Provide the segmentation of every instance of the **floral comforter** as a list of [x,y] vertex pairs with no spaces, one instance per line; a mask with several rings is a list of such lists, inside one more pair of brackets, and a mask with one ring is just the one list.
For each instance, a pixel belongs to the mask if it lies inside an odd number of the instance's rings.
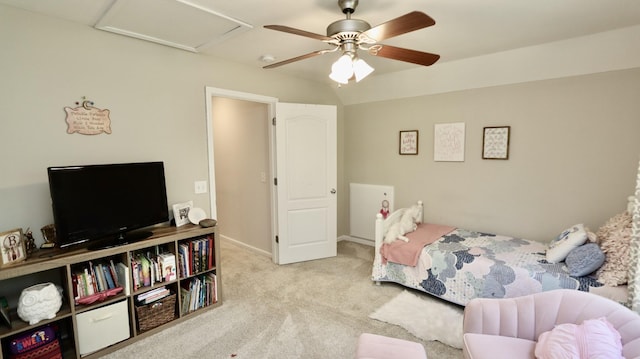
[[500,298],[513,297],[555,289],[564,288],[588,291],[592,287],[603,286],[594,277],[570,277],[564,263],[552,264],[545,260],[546,245],[538,242],[498,235],[470,231],[458,228],[429,245],[423,247],[417,266],[408,266],[390,262],[382,264],[381,255],[376,255],[372,277],[373,281],[390,281],[425,292],[460,305],[464,305],[473,298]]

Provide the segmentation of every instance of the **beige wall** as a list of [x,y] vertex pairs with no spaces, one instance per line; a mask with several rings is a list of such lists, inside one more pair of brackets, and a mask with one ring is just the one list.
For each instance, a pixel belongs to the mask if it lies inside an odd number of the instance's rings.
[[[608,218],[626,209],[626,197],[633,193],[640,145],[640,69],[582,76],[356,105],[345,106],[345,183],[355,182],[395,186],[396,209],[417,200],[425,201],[425,220],[467,228],[546,241],[571,224],[582,223],[596,230]],[[434,123],[464,122],[466,126],[465,162],[433,162],[433,133]],[[483,126],[511,126],[512,132],[509,161],[481,160]],[[419,156],[398,156],[398,130],[420,130]]]
[[[47,166],[60,165],[158,160],[165,161],[169,204],[193,199],[195,206],[210,211],[208,194],[194,194],[194,181],[208,179],[205,88],[209,86],[273,97],[282,101],[340,105],[332,90],[324,85],[283,76],[276,72],[236,65],[205,56],[101,31],[82,25],[43,16],[0,5],[0,132],[2,139],[0,146],[0,231],[31,227],[40,241],[39,227],[52,222],[52,217],[46,173]],[[72,107],[85,95],[97,108],[110,109],[113,133],[91,136],[66,134],[64,107]],[[343,113],[339,110],[339,123]]]
[[[267,253],[271,253],[271,207],[270,194],[273,175],[270,174],[269,150],[269,116],[267,104],[217,97],[212,100],[212,105],[216,183],[216,198],[217,218],[221,225],[220,230],[223,236],[238,241]],[[265,177],[263,183],[262,173]]]

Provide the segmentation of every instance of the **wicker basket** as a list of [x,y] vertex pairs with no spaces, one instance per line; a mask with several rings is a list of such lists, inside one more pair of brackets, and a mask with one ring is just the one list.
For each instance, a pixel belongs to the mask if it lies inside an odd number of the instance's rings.
[[139,330],[142,331],[146,331],[166,323],[174,319],[175,317],[175,311],[176,295],[172,294],[155,302],[145,305],[136,307],[136,311]]

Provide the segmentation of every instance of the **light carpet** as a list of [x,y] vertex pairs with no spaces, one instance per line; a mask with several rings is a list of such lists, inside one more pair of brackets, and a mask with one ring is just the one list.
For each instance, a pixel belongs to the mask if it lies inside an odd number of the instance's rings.
[[399,326],[421,339],[428,341],[437,341],[455,348],[462,348],[462,338],[463,308],[428,296],[424,294],[418,295],[405,290],[392,299],[370,315],[370,318]]
[[337,257],[278,266],[269,258],[223,240],[221,244],[221,289],[223,305],[174,325],[169,325],[160,332],[107,355],[103,359],[141,358],[220,359],[351,359],[355,357],[359,334],[366,332],[418,342],[426,348],[428,358],[459,359],[462,351],[436,341],[426,341],[419,339],[401,327],[370,318],[369,315],[405,289],[392,283],[377,285],[370,279],[374,251],[373,247],[346,241],[339,241]]

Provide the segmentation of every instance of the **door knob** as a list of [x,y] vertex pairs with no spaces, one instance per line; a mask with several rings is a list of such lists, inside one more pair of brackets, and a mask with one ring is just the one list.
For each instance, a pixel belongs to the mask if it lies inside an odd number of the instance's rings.
[[330,192],[332,194],[336,194],[336,192],[337,192],[335,188],[332,188]]

